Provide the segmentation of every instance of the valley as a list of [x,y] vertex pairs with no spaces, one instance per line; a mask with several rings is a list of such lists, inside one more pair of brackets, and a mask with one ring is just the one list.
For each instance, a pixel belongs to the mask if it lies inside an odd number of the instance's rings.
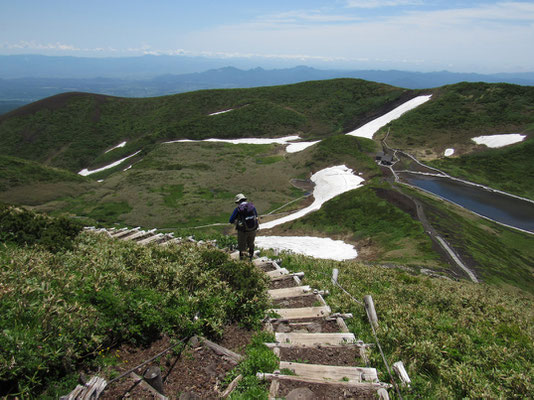
[[[393,169],[376,162],[391,150],[384,143],[414,154],[425,164],[460,178],[533,199],[530,156],[534,118],[532,89],[510,85],[460,84],[416,92],[369,82],[344,79],[265,88],[205,91],[158,98],[130,99],[88,94],[69,93],[42,100],[0,116],[0,201],[16,207],[0,206],[0,226],[20,231],[18,236],[1,231],[0,305],[10,327],[1,331],[0,344],[9,352],[23,351],[26,357],[11,360],[14,369],[0,369],[0,378],[12,392],[44,393],[51,399],[74,388],[77,377],[69,368],[76,362],[111,379],[164,344],[199,333],[223,342],[230,322],[257,329],[271,304],[265,293],[265,280],[247,263],[231,261],[225,253],[235,244],[233,227],[227,223],[236,193],[244,192],[261,214],[257,246],[291,272],[305,271],[306,285],[329,290],[328,304],[334,312],[353,313],[346,327],[364,341],[373,342],[365,312],[331,282],[333,268],[339,269],[341,285],[355,298],[371,293],[375,299],[381,327],[376,332],[388,356],[404,360],[414,384],[406,398],[470,397],[526,395],[532,386],[526,377],[532,366],[532,307],[534,259],[533,236],[491,221],[393,179],[398,170],[423,171],[423,165],[403,156]],[[246,375],[235,399],[266,391],[256,379],[256,371],[271,372],[278,364],[271,351],[257,345],[270,340],[263,333],[247,347],[246,361],[227,376]],[[184,238],[164,246],[110,238],[121,227],[138,227]],[[518,132],[522,140],[491,150],[472,138]],[[51,233],[39,236],[32,214],[21,207],[59,218]],[[381,382],[388,379],[378,352],[372,350],[369,362],[377,367]],[[82,225],[94,225],[106,234],[82,233],[74,237]],[[445,242],[467,268],[461,269],[439,240]],[[166,371],[172,371],[170,355],[158,363]],[[27,243],[35,235],[38,245]],[[140,232],[132,236],[157,235]]]

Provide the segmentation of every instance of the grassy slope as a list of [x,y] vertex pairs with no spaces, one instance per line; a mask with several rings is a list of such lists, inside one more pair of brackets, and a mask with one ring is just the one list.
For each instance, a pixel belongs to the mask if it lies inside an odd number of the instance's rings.
[[410,195],[418,197],[426,206],[425,212],[429,221],[459,253],[461,257],[473,265],[478,276],[488,283],[503,286],[509,285],[518,287],[526,291],[534,292],[534,277],[533,273],[534,259],[534,248],[532,244],[532,236],[500,225],[479,217],[461,208],[441,200],[437,200],[417,191],[405,188]]
[[[306,284],[331,291],[327,301],[335,312],[352,312],[355,318],[346,320],[352,332],[367,343],[374,342],[364,309],[353,302],[337,288],[333,287],[330,280],[333,268],[339,268],[339,282],[351,295],[360,300],[367,294],[372,295],[379,320],[378,336],[390,365],[395,361],[402,360],[412,380],[412,390],[403,390],[403,399],[494,398],[521,399],[529,397],[534,389],[532,378],[534,374],[534,298],[529,294],[498,288],[484,284],[451,281],[410,274],[397,270],[346,262],[323,261],[296,255],[282,255],[282,264],[291,271],[305,271]],[[386,369],[376,347],[371,350],[371,364],[379,369],[381,381],[389,381]]]
[[534,163],[531,158],[534,153],[534,137],[517,144],[501,148],[487,150],[453,158],[448,158],[432,161],[431,165],[443,170],[452,175],[511,193],[529,198],[534,200]]
[[[197,139],[212,137],[227,138],[273,136],[281,136],[299,133],[305,137],[323,137],[349,129],[384,105],[395,100],[405,91],[391,86],[358,80],[338,79],[339,80],[310,82],[293,85],[247,89],[202,91],[155,98],[130,99],[88,94],[68,93],[52,97],[0,116],[0,153],[30,159],[75,171],[91,165],[104,165],[164,139],[186,138]],[[103,155],[105,150],[124,140],[130,140],[126,147]],[[232,108],[234,111],[214,116],[207,114]]]
[[383,186],[374,181],[361,188],[345,193],[326,203],[320,210],[283,226],[288,231],[295,230],[299,232],[310,233],[318,232],[328,235],[336,235],[355,242],[366,259],[371,257],[374,262],[392,263],[410,265],[424,265],[433,269],[438,269],[443,266],[438,254],[432,249],[432,243],[425,233],[421,224],[415,221],[406,213],[397,207],[378,197],[373,189]]
[[[404,149],[423,159],[430,159],[442,156],[445,148],[454,147],[457,155],[472,151],[478,147],[470,138],[484,135],[525,132],[527,129],[531,129],[534,122],[534,87],[520,86],[505,84],[461,83],[435,89],[432,100],[389,124],[391,131],[388,142],[392,147]],[[385,134],[388,128],[383,128],[381,135]]]
[[255,204],[262,215],[292,200],[302,196],[303,192],[290,184],[291,178],[308,178],[313,172],[333,164],[345,164],[368,177],[378,175],[379,171],[373,161],[366,155],[375,153],[376,145],[371,140],[338,135],[297,154],[287,154],[281,145],[235,145],[219,143],[178,143],[157,145],[144,159],[125,172],[121,171],[122,167],[93,190],[76,198],[69,197],[41,206],[39,210],[71,212],[75,214],[94,218],[107,223],[119,222],[150,227],[173,228],[226,222],[232,210],[234,193],[245,192]]
[[44,386],[68,376],[63,391],[49,398],[57,398],[74,388],[76,377],[72,380],[73,373],[81,364],[82,368],[97,368],[104,361],[108,348],[128,342],[134,344],[148,343],[163,332],[176,339],[193,334],[214,335],[221,334],[223,325],[232,320],[247,324],[258,324],[267,305],[264,279],[261,272],[244,263],[231,262],[227,255],[219,251],[190,245],[163,247],[143,247],[133,243],[110,240],[105,235],[87,234],[79,235],[72,250],[55,254],[33,247],[0,246],[0,315],[0,396],[19,391],[24,398],[37,395]]
[[76,196],[86,191],[95,186],[95,183],[91,180],[65,170],[45,166],[36,162],[13,157],[0,155],[0,201],[8,203],[31,205],[39,205],[62,197],[71,196]]

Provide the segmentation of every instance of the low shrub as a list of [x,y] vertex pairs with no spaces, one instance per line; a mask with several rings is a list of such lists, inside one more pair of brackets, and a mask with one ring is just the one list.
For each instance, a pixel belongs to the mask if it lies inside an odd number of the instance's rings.
[[251,264],[232,261],[222,252],[193,245],[150,246],[142,247],[134,243],[111,240],[103,235],[81,233],[75,241],[70,251],[53,253],[41,247],[0,246],[0,389],[0,395],[36,396],[46,386],[63,378],[68,372],[91,364],[93,359],[111,347],[123,343],[146,344],[164,332],[172,337],[181,338],[196,334],[212,337],[222,333],[223,325],[230,321],[238,321],[249,326],[256,325],[268,304],[264,282]]
[[4,205],[0,205],[0,241],[12,243],[19,245],[40,245],[53,252],[72,248],[73,239],[78,235],[82,228],[81,224],[64,217],[52,218],[23,209]]

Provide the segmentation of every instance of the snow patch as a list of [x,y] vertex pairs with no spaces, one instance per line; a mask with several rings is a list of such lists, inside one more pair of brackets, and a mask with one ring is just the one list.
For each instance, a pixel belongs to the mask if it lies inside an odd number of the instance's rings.
[[311,176],[311,181],[315,183],[313,194],[314,198],[314,202],[309,206],[292,214],[286,216],[260,225],[259,229],[269,229],[277,225],[282,224],[300,218],[309,213],[320,209],[325,202],[347,191],[361,187],[364,180],[362,177],[354,175],[352,170],[343,165],[323,169]]
[[346,134],[348,135],[372,139],[373,135],[381,128],[393,120],[398,118],[406,112],[411,110],[428,101],[432,95],[425,95],[416,97],[404,103],[393,110],[379,117],[357,129]]
[[130,158],[138,154],[142,150],[139,150],[139,151],[124,158],[114,162],[110,164],[95,170],[93,170],[83,169],[77,173],[83,176],[86,176],[109,169],[121,164],[121,163]]
[[321,141],[314,141],[312,142],[303,142],[291,143],[287,146],[286,151],[289,153],[294,153],[299,152]]
[[212,116],[217,115],[229,112],[235,110],[233,109],[226,109],[228,110],[222,110],[224,111],[215,112],[207,115]]
[[482,144],[488,146],[486,147],[495,148],[502,147],[523,141],[527,135],[515,134],[503,134],[501,135],[497,135],[481,136],[472,138],[472,140],[478,144]]
[[105,153],[107,153],[115,149],[124,147],[125,146],[127,142],[125,141],[122,142],[114,147],[106,151]]
[[285,250],[300,254],[322,259],[330,259],[340,261],[356,258],[358,256],[356,249],[351,245],[339,240],[333,240],[329,238],[312,237],[306,236],[301,237],[295,236],[257,236],[255,242],[258,248],[270,249]]
[[455,150],[452,148],[447,148],[444,153],[444,156],[448,157],[453,155]]
[[215,142],[237,144],[286,144],[291,141],[295,141],[301,138],[298,136],[286,136],[288,137],[276,138],[252,138],[230,139],[219,139],[213,138],[201,140],[197,140],[183,139],[165,142],[163,144],[179,143],[188,142]]

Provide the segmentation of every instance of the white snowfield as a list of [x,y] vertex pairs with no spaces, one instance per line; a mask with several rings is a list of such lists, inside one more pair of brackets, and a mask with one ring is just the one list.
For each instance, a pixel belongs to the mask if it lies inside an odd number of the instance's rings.
[[453,155],[455,150],[452,148],[447,148],[444,153],[444,156],[448,157]]
[[320,141],[306,142],[302,142],[290,143],[300,139],[302,139],[298,136],[295,135],[278,138],[252,138],[230,139],[219,139],[213,138],[201,140],[182,139],[171,141],[163,142],[163,144],[182,143],[214,142],[219,143],[242,144],[274,144],[289,145],[285,150],[289,153],[293,153],[301,151],[319,142]]
[[83,169],[77,173],[83,176],[86,176],[109,169],[121,164],[121,163],[130,158],[138,154],[142,150],[139,150],[139,151],[124,158],[114,162],[110,164],[95,170],[93,170]]
[[217,115],[229,112],[235,110],[233,109],[226,109],[228,110],[222,110],[224,111],[215,112],[207,115],[212,116]]
[[105,153],[107,153],[115,149],[124,147],[125,146],[127,142],[125,141],[121,142],[121,143],[106,151]]
[[414,98],[404,103],[393,110],[353,131],[346,134],[348,135],[372,139],[373,135],[381,128],[390,122],[398,118],[404,113],[413,109],[430,100],[432,95],[422,95]]
[[523,141],[527,135],[515,134],[500,134],[502,135],[497,135],[481,136],[472,138],[472,140],[478,144],[482,144],[488,146],[486,147],[495,148],[502,147]]
[[292,214],[286,216],[260,225],[259,229],[269,229],[275,226],[300,218],[309,213],[320,209],[325,202],[347,191],[361,187],[364,179],[359,176],[354,175],[352,170],[343,165],[323,169],[312,175],[311,180],[316,184],[313,192],[314,202],[309,206]]
[[288,251],[313,257],[323,259],[330,259],[340,261],[356,258],[358,256],[356,249],[351,245],[339,240],[333,240],[329,238],[312,237],[306,236],[301,237],[295,236],[257,236],[255,242],[257,247],[267,249],[275,249]]

